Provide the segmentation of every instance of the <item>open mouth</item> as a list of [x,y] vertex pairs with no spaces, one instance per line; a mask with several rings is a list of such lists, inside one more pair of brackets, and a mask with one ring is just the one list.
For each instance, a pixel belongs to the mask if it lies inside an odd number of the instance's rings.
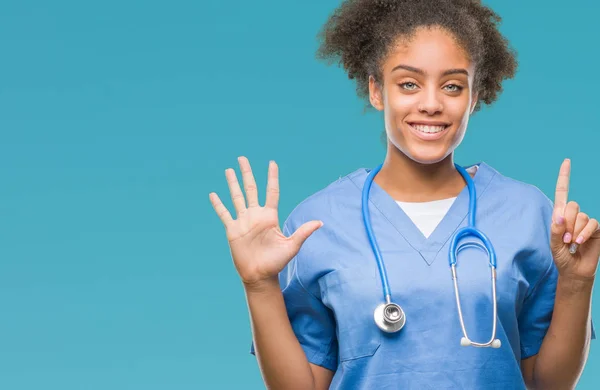
[[429,134],[435,134],[440,133],[447,129],[450,125],[427,125],[416,123],[409,123],[410,126],[415,130],[422,133]]

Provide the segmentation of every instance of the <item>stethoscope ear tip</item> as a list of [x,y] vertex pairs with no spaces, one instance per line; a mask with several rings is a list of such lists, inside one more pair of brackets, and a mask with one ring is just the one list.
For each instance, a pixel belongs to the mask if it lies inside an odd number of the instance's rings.
[[[460,342],[461,346],[465,346],[464,347],[468,346],[473,345],[471,341],[467,338],[466,337],[462,337]],[[498,339],[494,339],[491,344],[492,349],[493,348],[500,348],[501,346],[501,341]],[[490,344],[476,344],[476,346],[490,346]]]

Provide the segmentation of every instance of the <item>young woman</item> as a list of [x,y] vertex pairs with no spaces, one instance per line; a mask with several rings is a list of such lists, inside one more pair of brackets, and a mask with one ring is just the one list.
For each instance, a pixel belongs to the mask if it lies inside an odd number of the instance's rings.
[[388,150],[381,167],[358,169],[313,195],[296,207],[280,231],[277,210],[279,189],[277,164],[269,163],[266,205],[259,205],[256,185],[247,158],[239,158],[246,198],[232,169],[225,170],[237,218],[233,218],[214,192],[209,197],[225,226],[233,260],[246,290],[253,333],[253,346],[267,387],[274,389],[515,389],[573,389],[584,367],[593,332],[590,315],[592,289],[600,251],[599,223],[580,211],[578,204],[567,199],[571,161],[565,159],[559,171],[554,206],[536,187],[505,177],[484,162],[464,168],[454,164],[453,153],[465,135],[470,115],[483,103],[491,104],[498,98],[502,81],[515,75],[516,58],[497,28],[499,16],[476,0],[355,0],[342,3],[324,26],[320,58],[339,60],[356,84],[359,94],[384,115]]

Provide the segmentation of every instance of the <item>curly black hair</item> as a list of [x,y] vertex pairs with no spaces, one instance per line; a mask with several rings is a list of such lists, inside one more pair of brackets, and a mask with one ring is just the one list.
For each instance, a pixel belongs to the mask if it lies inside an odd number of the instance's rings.
[[475,110],[479,110],[481,101],[488,105],[495,101],[502,90],[502,80],[514,77],[517,67],[516,53],[498,30],[501,17],[479,0],[346,0],[332,13],[318,35],[320,45],[316,55],[318,59],[332,63],[337,61],[347,72],[349,79],[356,79],[358,96],[369,100],[369,78],[371,74],[380,85],[383,81],[381,73],[382,65],[389,50],[400,36],[410,40],[418,27],[440,27],[452,33],[459,44],[464,48],[475,65],[474,89],[478,92],[478,100]]

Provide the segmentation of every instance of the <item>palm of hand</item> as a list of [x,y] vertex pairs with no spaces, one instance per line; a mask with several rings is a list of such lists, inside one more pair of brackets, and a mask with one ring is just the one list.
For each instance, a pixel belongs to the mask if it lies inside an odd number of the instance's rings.
[[211,203],[226,228],[226,233],[235,267],[243,282],[248,285],[277,276],[298,251],[306,239],[323,224],[319,221],[311,221],[304,224],[290,237],[286,237],[281,231],[279,227],[278,211],[279,189],[277,165],[272,161],[269,166],[266,201],[264,206],[259,206],[256,185],[249,162],[246,158],[240,156],[239,160],[247,201],[247,205],[236,177],[235,172],[231,169],[226,169],[226,176],[232,199],[238,218],[234,220],[229,212],[215,193],[210,194]]
[[259,207],[251,207],[238,216],[237,220],[226,229],[233,260],[237,270],[244,283],[251,284],[279,273],[286,263],[281,259],[291,259],[295,254],[293,242],[280,231],[276,210]]

